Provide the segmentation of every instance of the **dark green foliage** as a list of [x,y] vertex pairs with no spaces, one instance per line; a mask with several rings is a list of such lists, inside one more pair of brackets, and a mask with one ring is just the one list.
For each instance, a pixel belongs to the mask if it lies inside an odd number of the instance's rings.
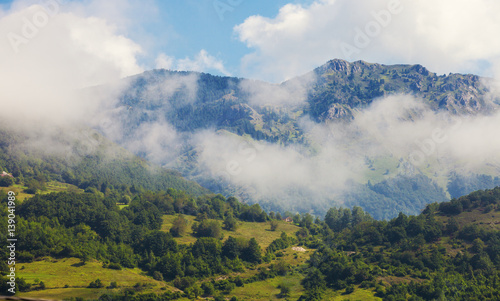
[[120,264],[118,263],[110,263],[107,267],[107,268],[117,270],[121,270],[122,268]]
[[235,283],[231,282],[227,280],[219,280],[221,281],[216,281],[214,284],[215,289],[222,292],[222,293],[227,295],[228,294],[236,287]]
[[8,187],[14,184],[14,180],[11,177],[7,176],[1,176],[0,179],[0,187]]
[[168,231],[175,237],[182,237],[185,233],[187,229],[187,220],[181,215],[179,215],[173,222],[173,224],[170,230]]
[[193,285],[196,281],[196,279],[191,277],[176,277],[173,282],[174,286],[182,290],[186,290],[189,287]]
[[212,296],[214,295],[215,291],[215,289],[213,283],[209,282],[204,282],[201,285],[202,290],[203,288],[203,294],[205,297]]
[[[127,241],[129,234],[126,230],[130,228],[127,218],[118,209],[115,204],[110,204],[108,208],[104,199],[96,195],[92,194],[62,193],[52,193],[50,194],[38,195],[26,201],[20,206],[18,211],[20,216],[26,219],[35,219],[38,217],[44,216],[50,219],[56,218],[58,223],[68,228],[77,226],[81,224],[86,224],[93,230],[102,237],[108,237],[116,241]],[[161,215],[159,217],[161,226]],[[140,211],[137,208],[136,212]]]
[[204,220],[197,224],[193,224],[192,228],[193,230],[193,234],[197,237],[210,237],[220,239],[222,238],[222,230],[221,226],[219,222],[215,220]]
[[26,182],[27,189],[25,189],[25,192],[29,194],[34,194],[40,191],[42,191],[46,189],[44,181],[40,181],[36,179],[31,179]]
[[281,232],[281,237],[275,240],[267,247],[266,252],[269,253],[273,253],[276,251],[285,249],[296,242],[296,240],[292,237],[288,237],[285,232]]
[[261,248],[257,242],[255,238],[251,238],[249,242],[248,247],[243,251],[242,255],[242,259],[249,262],[254,263],[260,263],[262,259],[262,252]]
[[463,206],[462,202],[456,199],[453,199],[449,202],[444,202],[440,204],[439,205],[439,211],[445,214],[454,215],[456,215],[462,213],[464,209]]
[[291,290],[291,286],[288,284],[286,283],[282,283],[278,285],[278,289],[280,289],[280,295],[279,293],[280,298],[284,298],[289,297]]
[[242,207],[239,217],[239,218],[245,221],[254,222],[264,222],[268,220],[268,218],[266,212],[262,210],[259,204],[252,204],[254,205]]
[[222,250],[222,244],[220,240],[214,238],[205,237],[197,239],[192,248],[192,254],[195,258],[198,257],[206,259],[213,262],[219,260]]
[[237,240],[231,236],[229,236],[227,240],[224,243],[222,249],[222,255],[230,259],[234,259],[240,256],[241,254],[242,249],[240,245]]
[[317,269],[315,268],[311,268],[308,272],[306,277],[303,279],[301,283],[303,287],[307,290],[322,289],[326,288],[325,276]]
[[354,292],[355,288],[353,284],[351,284],[347,286],[345,290],[345,294],[350,294]]
[[330,208],[327,213],[325,217],[325,223],[333,230],[338,232],[344,229],[353,227],[363,222],[371,221],[373,220],[370,215],[366,213],[359,207],[355,206],[352,211],[348,208]]
[[[329,229],[325,229],[322,244],[309,260],[309,270],[302,283],[307,292],[299,300],[320,300],[325,287],[329,287],[335,290],[345,289],[346,295],[354,290],[357,285],[364,287],[375,287],[378,296],[386,300],[478,300],[495,299],[499,292],[496,288],[500,280],[499,266],[500,262],[500,232],[473,224],[464,225],[461,229],[456,219],[451,216],[444,225],[437,220],[436,215],[453,215],[474,208],[482,210],[488,206],[496,206],[500,200],[500,187],[492,190],[478,191],[443,204],[431,204],[418,216],[408,216],[402,213],[388,222],[382,221],[367,221],[345,228],[340,232],[333,232]],[[388,277],[411,277],[419,280],[389,285],[374,284],[377,278]],[[338,229],[341,222],[340,210],[330,210],[325,220]],[[457,203],[463,210],[456,211]],[[449,251],[450,247],[461,251]]]
[[456,219],[453,217],[451,217],[448,221],[448,222],[445,229],[446,233],[450,235],[456,232],[460,229],[460,226]]
[[155,230],[156,231],[152,231],[145,235],[141,242],[140,247],[136,248],[137,249],[137,253],[145,251],[149,253],[151,251],[155,256],[160,257],[165,255],[170,252],[177,252],[178,250],[177,242],[173,239],[171,235],[164,232],[159,231]]
[[104,287],[104,285],[101,281],[100,279],[96,279],[96,280],[90,283],[88,287],[89,288],[100,288]]
[[298,223],[300,225],[298,226],[304,227],[309,229],[312,226],[314,219],[312,215],[308,213],[306,213],[302,215],[301,218]]
[[[15,277],[15,292],[26,292],[31,290],[32,289],[32,285],[30,283],[26,282],[24,278]],[[9,283],[11,278],[5,277],[1,276],[0,277],[0,293],[4,296],[13,296],[13,294],[8,290],[12,288],[12,287]]]
[[125,300],[130,301],[145,301],[143,300],[152,301],[164,301],[175,300],[179,299],[183,297],[183,293],[179,291],[173,292],[168,291],[159,295],[151,293],[145,294],[135,294],[134,296],[134,291],[126,291],[125,295],[118,294],[112,293],[108,293],[104,294],[99,297],[98,301],[121,301]]
[[291,268],[290,265],[283,260],[279,259],[276,263],[271,266],[271,270],[275,271],[278,275],[282,276],[286,276],[290,269]]
[[238,226],[238,222],[236,218],[231,214],[228,214],[225,218],[223,223],[224,227],[225,230],[232,231],[236,231],[236,230]]
[[162,213],[154,204],[144,200],[133,199],[129,206],[119,211],[128,218],[133,224],[142,226],[152,230],[161,228],[162,220]]
[[439,204],[439,210],[440,214],[449,215],[451,216],[460,214],[464,211],[470,211],[480,207],[483,212],[490,210],[491,211],[494,207],[500,203],[500,188],[498,187],[493,189],[487,190],[482,190],[476,191],[468,195],[453,199],[449,202]]

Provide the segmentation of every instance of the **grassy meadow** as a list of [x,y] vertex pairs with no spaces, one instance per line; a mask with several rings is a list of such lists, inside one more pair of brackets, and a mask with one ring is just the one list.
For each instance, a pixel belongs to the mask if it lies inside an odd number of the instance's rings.
[[[280,237],[282,231],[290,236],[294,236],[295,232],[301,229],[297,226],[283,221],[278,221],[279,225],[276,231],[270,231],[270,222],[256,223],[258,222],[245,222],[239,221],[238,227],[236,231],[231,231],[223,230],[224,240],[231,236],[237,238],[251,239],[253,236],[264,250],[271,242]],[[197,240],[192,234],[191,227],[195,221],[195,217],[193,216],[183,215],[188,222],[187,232],[183,237],[175,238],[179,244],[188,244],[193,243]],[[177,215],[165,215],[163,218],[162,231],[169,231]]]

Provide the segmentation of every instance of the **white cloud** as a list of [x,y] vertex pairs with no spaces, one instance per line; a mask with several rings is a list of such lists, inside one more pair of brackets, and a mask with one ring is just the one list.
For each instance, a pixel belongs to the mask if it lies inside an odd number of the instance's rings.
[[245,79],[240,82],[240,88],[249,95],[248,101],[250,105],[261,106],[269,105],[289,107],[300,106],[306,104],[309,89],[317,80],[314,73],[311,72],[303,76],[295,78],[279,85],[277,84],[272,84],[260,81],[249,80]]
[[2,108],[0,115],[3,119],[11,119],[14,115],[16,121],[30,122],[49,121],[70,122],[81,121],[88,117],[96,107],[93,99],[77,101],[78,89],[110,82],[142,71],[136,60],[136,56],[141,53],[141,47],[131,40],[120,34],[114,25],[103,19],[81,15],[73,7],[60,5],[54,0],[51,6],[32,5],[24,7],[23,2],[15,2],[11,10],[3,12],[3,16],[0,20],[0,37],[7,42],[0,50],[0,80],[2,87],[0,93],[0,104]]
[[187,71],[206,72],[215,71],[224,75],[228,76],[232,75],[226,70],[222,61],[213,56],[209,54],[206,50],[202,49],[193,59],[187,57],[183,59],[176,59],[163,53],[158,56],[156,60],[156,68],[172,69],[182,71]]
[[126,142],[129,150],[137,154],[146,154],[146,158],[152,162],[157,163],[163,163],[168,162],[178,155],[182,145],[182,141],[173,126],[162,120],[154,123],[145,123],[140,125],[140,127],[135,130],[132,137]]
[[175,68],[175,58],[167,55],[163,53],[162,53],[156,58],[155,63],[155,67],[158,69],[167,69],[171,70]]
[[438,73],[457,72],[489,72],[484,69],[484,62],[492,62],[500,56],[500,40],[495,38],[500,28],[500,19],[496,17],[500,11],[500,2],[488,0],[469,1],[465,0],[422,1],[392,0],[317,0],[310,5],[290,4],[284,5],[273,19],[260,16],[252,16],[233,28],[238,38],[255,51],[243,58],[242,67],[246,76],[264,78],[275,81],[280,81],[306,72],[330,59],[337,58],[352,60],[362,59],[367,61],[390,64],[395,63],[419,63]]

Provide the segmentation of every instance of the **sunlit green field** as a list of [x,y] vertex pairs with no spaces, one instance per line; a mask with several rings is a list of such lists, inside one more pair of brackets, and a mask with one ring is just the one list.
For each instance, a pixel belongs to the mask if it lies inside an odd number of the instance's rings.
[[[83,190],[73,185],[54,181],[46,183],[46,189],[38,193],[45,194],[54,192],[71,191],[83,193]],[[15,184],[9,187],[0,187],[0,190],[7,192],[12,191],[16,194],[16,198],[19,202],[23,202],[26,199],[35,195],[23,192],[27,187],[21,184]]]
[[[29,283],[38,283],[41,281],[45,284],[46,290],[33,291],[24,293],[19,293],[18,296],[60,299],[72,297],[95,298],[106,292],[114,291],[117,292],[124,288],[133,286],[138,283],[146,283],[151,284],[152,288],[148,288],[144,291],[161,293],[162,286],[169,290],[175,290],[175,288],[168,287],[166,283],[155,280],[147,276],[139,268],[131,269],[124,268],[121,270],[115,270],[102,267],[103,263],[92,259],[82,266],[80,259],[74,258],[57,259],[49,258],[44,258],[44,260],[36,261],[29,263],[18,263],[19,267],[18,276],[25,279]],[[91,289],[86,287],[90,284],[90,282],[100,279],[106,288],[112,282],[116,282],[119,288],[113,289]]]
[[[224,240],[231,236],[238,238],[243,238],[248,239],[255,237],[262,248],[266,248],[272,241],[280,237],[281,232],[285,232],[290,236],[294,236],[295,232],[299,230],[300,228],[290,223],[279,221],[279,225],[276,231],[271,231],[269,222],[261,223],[239,222],[239,226],[236,231],[229,231],[223,230]],[[195,222],[195,217],[186,215],[184,216],[188,222],[188,228],[186,234],[182,237],[176,239],[179,244],[188,244],[193,243],[197,240],[192,235],[191,225]],[[177,216],[178,215],[165,215],[163,218],[163,224],[161,229],[164,231],[168,231],[172,227],[172,223]]]

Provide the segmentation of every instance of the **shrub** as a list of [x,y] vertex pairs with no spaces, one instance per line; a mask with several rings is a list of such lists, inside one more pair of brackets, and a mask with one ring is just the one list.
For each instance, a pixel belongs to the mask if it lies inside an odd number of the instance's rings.
[[291,289],[290,285],[285,283],[282,283],[278,285],[278,287],[280,290],[280,297],[282,298],[289,297],[290,295]]
[[215,291],[214,285],[210,282],[203,282],[201,285],[201,287],[203,291],[203,295],[206,297],[214,295]]
[[170,230],[168,231],[175,237],[181,237],[185,234],[187,227],[187,220],[182,216],[184,215],[179,215],[173,222],[173,224]]
[[107,266],[110,269],[119,270],[123,269],[122,268],[120,264],[118,263],[111,263]]
[[100,279],[96,279],[96,280],[90,283],[88,287],[89,288],[100,288],[104,287],[104,285],[101,281]]
[[232,231],[236,231],[238,227],[238,223],[236,217],[235,219],[232,215],[228,215],[224,220],[223,225],[225,230]]
[[0,187],[8,187],[14,184],[14,180],[11,177],[7,176],[2,176],[4,177],[0,177]]
[[158,281],[163,281],[163,274],[162,276],[161,272],[157,271],[154,271],[153,275],[153,279],[157,280]]
[[117,288],[118,287],[117,282],[111,282],[108,288],[113,289],[113,288]]
[[355,288],[353,284],[351,284],[347,286],[345,290],[345,294],[350,294],[354,292]]
[[279,225],[278,221],[274,220],[273,219],[270,223],[271,231],[275,231],[277,230]]
[[192,227],[194,235],[197,237],[211,237],[219,239],[221,239],[223,235],[222,233],[222,229],[220,223],[216,221],[204,220],[197,225],[196,224]]

